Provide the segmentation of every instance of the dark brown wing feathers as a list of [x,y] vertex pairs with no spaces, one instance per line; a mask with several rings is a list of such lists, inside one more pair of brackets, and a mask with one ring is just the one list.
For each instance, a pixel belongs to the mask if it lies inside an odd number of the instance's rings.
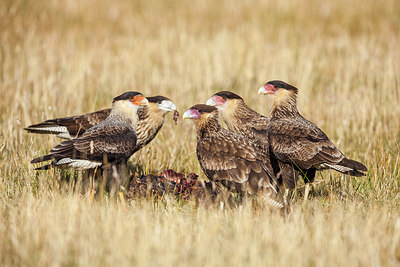
[[78,151],[85,154],[90,158],[101,160],[106,152],[109,161],[112,161],[131,156],[136,146],[136,134],[131,126],[123,124],[118,125],[109,125],[89,131],[80,138],[77,138],[74,142],[74,148]]
[[127,124],[115,124],[113,125],[103,125],[87,132],[82,136],[72,140],[65,141],[54,147],[49,154],[32,160],[31,163],[35,163],[50,160],[60,160],[64,158],[79,159],[85,159],[98,162],[103,162],[105,156],[109,162],[116,161],[129,158],[135,150],[136,144],[136,135],[132,127]]
[[303,169],[309,169],[315,167],[328,167],[343,173],[355,176],[360,176],[364,175],[359,171],[367,171],[367,169],[363,164],[346,158],[343,154],[329,139],[325,133],[314,124],[300,116],[295,119],[286,119],[272,120],[268,128],[269,140],[271,145],[271,149],[276,157],[283,162],[291,162]]
[[44,121],[44,122],[32,125],[24,129],[30,132],[34,133],[51,134],[56,134],[61,133],[64,129],[60,128],[63,126],[66,127],[68,132],[71,137],[76,137],[81,135],[87,130],[93,126],[103,121],[107,118],[111,111],[111,109],[105,109],[94,112],[82,115],[62,118],[58,118]]
[[213,181],[220,180],[224,180],[242,184],[247,182],[251,189],[256,192],[263,188],[273,187],[274,192],[276,189],[272,173],[263,162],[262,157],[256,150],[251,142],[243,137],[225,130],[221,129],[222,130],[209,137],[198,140],[197,149],[197,155],[201,166],[207,177]]
[[291,189],[295,188],[299,175],[296,169],[294,169],[291,163],[284,163],[279,161],[270,153],[270,149],[268,133],[269,118],[263,116],[249,107],[242,101],[236,108],[233,116],[222,116],[226,124],[230,130],[245,137],[254,143],[258,151],[263,154],[262,158],[264,162],[273,172],[280,184],[284,184],[284,186]]
[[336,164],[344,158],[343,154],[339,151],[322,131],[314,125],[306,124],[302,124],[301,122],[285,120],[281,120],[279,121],[274,121],[269,125],[268,129],[271,147],[274,154],[283,162],[292,162],[299,167],[304,169],[308,169],[316,165],[324,163]]

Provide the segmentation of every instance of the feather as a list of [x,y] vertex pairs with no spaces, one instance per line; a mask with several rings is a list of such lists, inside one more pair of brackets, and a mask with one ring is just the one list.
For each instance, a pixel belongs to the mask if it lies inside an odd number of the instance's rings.
[[51,150],[49,154],[32,160],[32,164],[50,160],[53,161],[49,164],[38,169],[47,169],[53,166],[62,167],[69,167],[81,169],[88,169],[100,166],[104,163],[118,163],[125,162],[136,150],[137,137],[135,130],[137,122],[137,111],[140,104],[132,104],[131,96],[140,95],[143,100],[139,103],[148,104],[147,100],[137,92],[128,92],[116,98],[121,98],[121,100],[114,100],[113,109],[109,116],[104,120],[87,130],[80,137],[62,142]]
[[[273,173],[263,161],[263,155],[257,150],[255,145],[251,141],[244,137],[221,127],[218,121],[218,114],[216,110],[211,109],[207,115],[202,114],[196,123],[197,133],[197,156],[201,167],[207,177],[212,181],[216,182],[227,183],[235,188],[239,188],[249,190],[254,193],[271,192],[275,195],[279,192]],[[195,105],[199,108],[206,105]]]
[[[57,134],[58,137],[69,140],[83,135],[87,130],[103,121],[109,116],[111,109],[105,109],[82,115],[48,120],[39,124],[35,124],[25,128],[28,132],[44,134]],[[163,125],[167,111],[163,111],[158,107],[158,103],[166,100],[170,101],[169,99],[163,96],[156,96],[154,97],[148,97],[150,104],[149,106],[143,106],[138,109],[138,118],[139,118],[136,129],[136,135],[137,139],[136,146],[133,153],[139,150],[151,142],[155,137]]]
[[[265,117],[249,107],[246,104],[240,96],[228,91],[222,91],[215,94],[211,99],[216,95],[225,99],[224,105],[217,105],[218,111],[229,130],[242,136],[253,142],[258,152],[262,153],[264,162],[273,172],[279,181],[279,183],[290,189],[294,189],[299,176],[298,171],[289,163],[278,162],[270,152],[270,147],[268,133],[269,118]],[[213,101],[208,101],[211,103],[216,103]]]
[[268,134],[270,143],[271,151],[281,162],[288,163],[292,163],[301,170],[305,171],[316,168],[324,168],[328,167],[342,173],[358,176],[363,175],[361,171],[367,171],[367,169],[362,163],[347,159],[339,149],[332,143],[324,132],[313,123],[301,116],[297,109],[296,102],[297,88],[280,81],[272,81],[265,84],[270,86],[273,85],[277,94],[270,115],[270,122],[268,126]]
[[95,112],[77,116],[66,117],[62,118],[58,118],[45,121],[44,122],[28,126],[25,130],[32,133],[47,134],[57,134],[58,137],[65,139],[71,139],[81,135],[87,130],[93,126],[105,120],[109,115],[112,109],[104,109]]

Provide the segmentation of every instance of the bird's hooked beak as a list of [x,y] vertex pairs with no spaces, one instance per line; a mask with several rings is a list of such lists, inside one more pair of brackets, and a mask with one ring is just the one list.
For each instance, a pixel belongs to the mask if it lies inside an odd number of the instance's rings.
[[158,103],[159,108],[168,112],[176,111],[177,109],[177,108],[173,102],[169,100],[163,100],[159,105]]
[[137,95],[135,96],[131,99],[130,100],[134,105],[138,106],[149,105],[149,101],[142,95]]
[[272,84],[271,84],[265,84],[265,85],[260,88],[259,87],[258,94],[259,95],[263,95],[270,94],[268,95],[275,94],[277,90]]
[[216,95],[213,96],[207,100],[206,105],[212,106],[216,106],[216,107],[224,105],[226,101],[223,97]]
[[191,109],[187,110],[183,115],[182,118],[185,119],[198,119],[200,116],[199,112],[195,109]]

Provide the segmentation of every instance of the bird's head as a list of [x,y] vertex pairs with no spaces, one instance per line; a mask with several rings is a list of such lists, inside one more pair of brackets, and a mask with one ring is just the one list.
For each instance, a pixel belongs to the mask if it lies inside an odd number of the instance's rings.
[[207,100],[206,104],[208,105],[215,106],[219,111],[223,119],[226,123],[234,121],[240,117],[242,113],[241,110],[247,110],[248,108],[243,99],[238,95],[232,92],[228,91],[220,91]]
[[113,99],[113,105],[112,110],[113,114],[117,113],[122,115],[125,114],[124,116],[131,116],[132,112],[136,114],[137,114],[138,108],[141,106],[148,106],[149,102],[141,93],[133,91],[129,91],[122,94],[118,96]]
[[201,122],[205,122],[207,121],[211,118],[218,118],[218,112],[217,108],[214,107],[209,105],[202,104],[198,104],[193,106],[183,114],[183,119],[189,119],[194,120],[197,122],[195,123]]
[[130,92],[126,92],[118,96],[113,99],[113,104],[118,103],[122,103],[122,102],[135,106],[149,105],[149,101],[140,93],[135,91],[128,91]]
[[177,108],[173,102],[171,100],[166,97],[162,96],[154,96],[152,97],[147,97],[147,98],[149,102],[149,107],[152,109],[156,110],[160,110],[164,112],[164,113],[176,111],[177,109]]
[[273,80],[275,81],[270,81],[268,82],[258,90],[258,94],[261,95],[273,95],[277,96],[284,95],[288,94],[295,95],[297,94],[298,90],[297,88],[291,85],[279,80]]
[[239,104],[241,102],[243,102],[243,99],[238,95],[232,92],[228,91],[220,91],[207,100],[206,105],[214,106],[219,109],[222,110],[232,108]]

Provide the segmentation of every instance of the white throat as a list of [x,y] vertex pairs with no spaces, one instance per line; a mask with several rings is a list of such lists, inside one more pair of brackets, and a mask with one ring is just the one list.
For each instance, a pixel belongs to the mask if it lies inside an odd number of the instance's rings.
[[117,101],[113,103],[112,109],[110,115],[110,117],[118,117],[123,120],[125,120],[130,123],[132,127],[136,130],[136,127],[138,119],[138,115],[137,113],[139,106],[134,104],[128,100],[124,100],[122,101]]

